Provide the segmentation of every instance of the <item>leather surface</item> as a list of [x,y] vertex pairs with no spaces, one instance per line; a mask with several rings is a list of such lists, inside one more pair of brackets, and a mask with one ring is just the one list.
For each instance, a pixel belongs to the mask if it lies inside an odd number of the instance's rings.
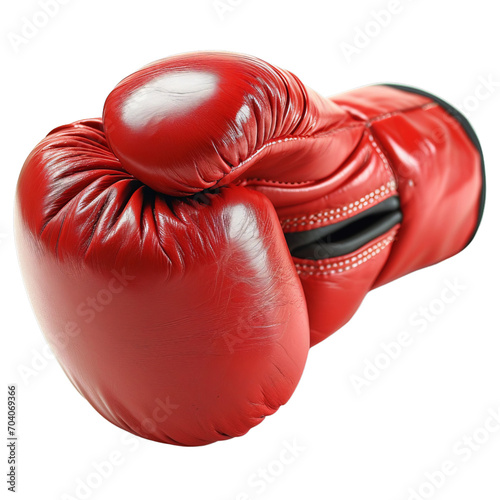
[[[327,100],[306,87],[292,74],[252,57],[226,53],[194,53],[157,61],[122,81],[107,97],[102,119],[85,120],[56,129],[36,147],[25,163],[18,184],[16,215],[17,245],[26,286],[43,331],[72,383],[106,419],[125,429],[150,439],[181,445],[199,445],[243,434],[288,400],[299,381],[309,349],[348,322],[370,289],[456,254],[466,245],[478,226],[482,185],[481,154],[458,120],[428,96],[383,85],[361,88]],[[306,251],[315,258],[292,257],[284,236],[312,230],[318,247]],[[389,228],[368,214],[371,209],[397,196],[401,214]],[[342,255],[329,256],[325,242],[335,243],[335,233],[362,245]],[[348,222],[366,213],[366,225]],[[334,228],[340,222],[351,230]]]

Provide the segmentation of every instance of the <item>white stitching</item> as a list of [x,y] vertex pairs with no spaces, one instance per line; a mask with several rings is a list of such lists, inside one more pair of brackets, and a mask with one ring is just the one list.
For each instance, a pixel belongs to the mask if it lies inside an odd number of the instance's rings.
[[372,145],[375,149],[382,161],[391,179],[395,178],[393,171],[386,157],[380,148],[371,132],[369,135],[369,139]]
[[309,215],[298,217],[285,219],[281,221],[282,229],[284,230],[289,228],[316,224],[340,219],[358,211],[377,200],[388,196],[395,191],[396,185],[395,181],[392,180],[373,191],[365,195],[356,201],[343,206],[334,208],[321,212]]
[[[426,107],[435,103],[427,103],[417,107],[405,108],[374,117],[370,120],[362,121],[356,121],[351,125],[310,135],[298,136],[291,136],[265,143],[249,157],[242,161],[242,162],[235,166],[230,165],[231,169],[213,184],[216,186],[228,175],[238,170],[268,147],[278,143],[291,141],[322,138],[337,134],[349,130],[351,130],[362,127],[369,131],[370,124],[383,118],[394,115],[402,114],[420,109],[427,109]],[[393,177],[392,171],[389,169],[392,177]],[[314,179],[310,179],[309,181],[314,181]]]
[[432,109],[430,108],[438,107],[438,104],[434,102],[430,102],[414,108],[409,108],[402,111],[400,110],[393,111],[382,115],[377,116],[367,121],[367,126],[369,126],[373,123],[387,119],[393,116],[401,115],[403,111],[406,113],[413,111]]
[[358,267],[372,258],[388,247],[394,240],[396,231],[392,231],[387,237],[363,251],[349,258],[324,264],[326,262],[332,261],[332,259],[317,261],[317,263],[309,265],[299,262],[295,262],[298,275],[327,275],[341,273]]
[[361,122],[357,122],[353,124],[348,126],[317,133],[316,134],[300,136],[291,136],[280,139],[277,139],[270,142],[265,143],[249,157],[244,160],[232,169],[231,173],[236,170],[243,166],[250,161],[264,150],[269,147],[283,142],[287,142],[301,140],[314,139],[318,139],[338,134],[345,131],[352,130],[358,128],[366,128],[366,123]]

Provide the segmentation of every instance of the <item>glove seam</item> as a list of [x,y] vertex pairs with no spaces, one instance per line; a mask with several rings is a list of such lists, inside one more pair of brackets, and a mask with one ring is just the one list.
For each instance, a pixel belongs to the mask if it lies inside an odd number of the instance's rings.
[[[331,223],[332,219],[338,222],[347,218],[354,212],[362,212],[364,208],[371,204],[376,200],[380,202],[393,195],[396,191],[395,181],[391,180],[353,202],[335,207],[330,209],[299,217],[280,219],[283,230],[289,229],[301,226],[317,225],[323,222],[327,222]],[[314,219],[320,219],[315,222]]]
[[[370,127],[372,123],[400,114],[403,114],[421,109],[428,110],[430,105],[434,106],[434,103],[425,103],[425,104],[402,109],[388,113],[381,114],[368,120],[361,121],[350,113],[348,110],[345,110],[356,123],[345,127],[319,132],[316,134],[301,136],[289,136],[273,140],[264,144],[247,158],[237,165],[232,167],[230,171],[225,173],[212,187],[216,187],[227,175],[232,174],[252,160],[264,150],[269,147],[283,142],[287,142],[299,140],[310,140],[319,139],[338,134],[347,131],[362,127],[371,132],[372,132]],[[276,181],[271,179],[257,178],[246,179],[247,182],[251,181],[255,181],[284,184],[285,185],[302,185],[318,181],[318,179],[311,179],[299,182]],[[391,167],[386,166],[391,174],[395,177]]]
[[369,244],[370,246],[364,250],[358,249],[349,256],[344,256],[316,261],[310,261],[302,262],[296,258],[293,258],[296,269],[299,276],[303,275],[308,276],[328,276],[332,274],[339,274],[359,267],[373,258],[379,255],[385,250],[390,248],[396,236],[399,225],[383,235],[373,242]]

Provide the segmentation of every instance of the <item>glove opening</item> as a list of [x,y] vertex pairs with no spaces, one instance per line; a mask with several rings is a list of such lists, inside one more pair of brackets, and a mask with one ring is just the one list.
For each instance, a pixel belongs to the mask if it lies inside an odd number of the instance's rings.
[[371,241],[387,232],[402,221],[402,213],[400,209],[399,196],[393,196],[370,208],[348,219],[324,227],[298,232],[284,233],[290,252],[294,257],[313,260],[318,260],[345,255],[355,251]]

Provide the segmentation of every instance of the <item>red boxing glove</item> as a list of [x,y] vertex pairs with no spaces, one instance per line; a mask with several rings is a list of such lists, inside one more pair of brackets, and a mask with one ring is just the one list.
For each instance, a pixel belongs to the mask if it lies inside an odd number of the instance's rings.
[[16,236],[21,265],[31,301],[44,332],[72,383],[107,420],[145,438],[176,444],[199,445],[243,434],[289,399],[301,376],[310,343],[317,343],[348,321],[369,289],[452,255],[468,244],[479,222],[484,198],[481,149],[468,123],[440,100],[412,91],[385,86],[367,87],[327,101],[308,89],[294,76],[252,57],[228,54],[206,53],[178,56],[152,64],[122,81],[106,101],[103,120],[87,120],[56,129],[30,153],[19,179],[16,212]]

